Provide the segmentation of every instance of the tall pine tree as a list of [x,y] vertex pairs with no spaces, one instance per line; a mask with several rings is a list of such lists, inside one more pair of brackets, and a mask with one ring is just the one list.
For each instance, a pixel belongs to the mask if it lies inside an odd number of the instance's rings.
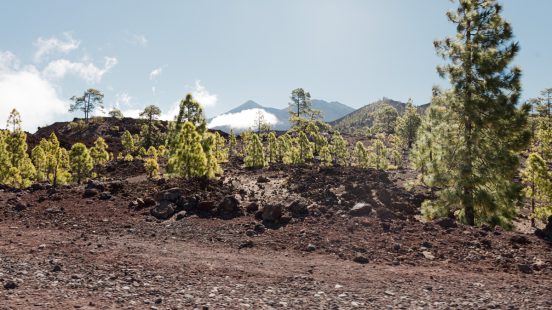
[[[517,155],[527,144],[530,136],[526,129],[527,106],[518,110],[517,105],[521,90],[520,81],[521,72],[519,68],[511,66],[511,62],[518,52],[519,48],[518,44],[512,41],[513,35],[511,25],[501,17],[502,7],[494,0],[459,0],[458,10],[447,14],[450,22],[456,25],[457,36],[434,42],[438,54],[448,61],[446,65],[438,67],[439,74],[443,77],[448,77],[452,88],[449,93],[451,100],[440,106],[445,111],[448,128],[442,133],[453,132],[454,141],[436,141],[446,150],[439,150],[445,156],[440,156],[434,147],[433,161],[438,161],[435,165],[448,168],[448,173],[435,184],[444,189],[439,191],[437,200],[424,205],[428,214],[443,214],[453,212],[462,220],[469,225],[485,223],[508,226],[515,215],[520,198],[520,187],[513,182],[519,164]],[[434,141],[443,139],[443,135],[433,135]],[[440,212],[433,212],[427,209],[438,208]]]

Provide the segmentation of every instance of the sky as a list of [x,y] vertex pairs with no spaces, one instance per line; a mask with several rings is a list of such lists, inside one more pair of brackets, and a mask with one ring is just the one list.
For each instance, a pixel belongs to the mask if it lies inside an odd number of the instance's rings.
[[[4,127],[9,111],[14,107],[21,111],[24,129],[31,131],[56,121],[70,120],[81,115],[67,112],[71,96],[82,95],[87,88],[97,88],[105,94],[104,103],[107,109],[118,107],[128,116],[136,116],[146,105],[155,104],[161,108],[164,119],[171,119],[176,113],[179,100],[190,92],[204,107],[208,118],[229,110],[248,100],[253,100],[265,106],[284,108],[288,103],[291,90],[301,87],[309,91],[313,98],[339,102],[358,108],[384,97],[405,101],[412,97],[415,104],[429,103],[432,85],[447,85],[437,74],[434,67],[443,62],[435,53],[432,41],[453,34],[455,27],[446,20],[445,12],[455,8],[455,3],[445,0],[249,0],[157,1],[121,0],[115,1],[19,0],[0,2],[0,127]],[[520,42],[521,52],[514,62],[523,69],[523,99],[537,96],[539,91],[552,85],[552,42],[549,38],[552,27],[548,16],[552,9],[552,0],[503,0],[504,16],[512,23],[516,40]]]

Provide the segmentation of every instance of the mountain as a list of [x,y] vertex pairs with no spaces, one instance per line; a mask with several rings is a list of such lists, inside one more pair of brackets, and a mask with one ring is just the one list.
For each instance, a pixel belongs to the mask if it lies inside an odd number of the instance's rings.
[[[372,127],[374,118],[373,117],[374,112],[379,108],[386,105],[389,105],[395,108],[401,116],[404,112],[406,107],[406,103],[393,100],[385,97],[382,99],[364,106],[336,120],[328,123],[336,129],[342,132],[350,133],[356,130],[366,128]],[[430,105],[427,104],[416,107],[421,114]]]
[[[326,122],[330,122],[340,118],[356,110],[355,109],[343,104],[339,102],[329,102],[322,100],[314,99],[311,100],[312,104],[312,108],[321,111],[323,116],[323,120]],[[287,107],[286,110],[287,112]]]
[[[275,108],[263,106],[252,100],[249,100],[244,103],[222,114],[216,116],[208,120],[210,128],[216,129],[228,132],[232,128],[238,132],[246,129],[252,127],[260,109],[265,116],[265,120],[271,123],[273,129],[279,131],[284,131],[290,128],[288,108]],[[312,108],[322,111],[324,121],[329,122],[344,116],[354,111],[354,109],[339,102],[328,102],[324,100],[312,99]]]

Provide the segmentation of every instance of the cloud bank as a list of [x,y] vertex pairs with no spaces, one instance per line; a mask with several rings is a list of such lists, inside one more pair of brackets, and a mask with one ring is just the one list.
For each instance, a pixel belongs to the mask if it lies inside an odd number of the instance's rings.
[[255,126],[255,121],[259,112],[263,114],[265,122],[271,125],[276,125],[279,121],[277,117],[273,114],[266,111],[263,109],[255,108],[245,110],[235,113],[229,113],[220,115],[215,117],[211,121],[208,125],[208,128],[224,127],[227,126],[231,128],[238,129],[246,129],[251,128]]
[[64,59],[59,59],[49,63],[43,71],[43,73],[46,78],[55,80],[60,79],[68,75],[74,75],[90,83],[96,83],[100,82],[104,75],[112,69],[119,61],[113,57],[105,57],[104,65],[102,69],[92,63],[74,62]]
[[[15,54],[10,51],[0,51],[0,128],[5,128],[5,123],[11,110],[15,108],[20,112],[22,119],[22,126],[25,131],[33,132],[40,126],[44,126],[63,119],[69,119],[71,115],[68,111],[69,105],[69,99],[62,99],[59,92],[60,88],[57,81],[69,75],[74,75],[89,83],[97,83],[119,62],[113,57],[105,57],[103,67],[97,66],[89,60],[73,61],[63,58],[54,60],[41,65],[40,62],[45,59],[57,54],[67,54],[79,48],[80,42],[72,37],[70,33],[64,33],[62,37],[39,38],[35,41],[36,51],[33,57],[35,63],[22,66],[21,62]],[[129,101],[130,98],[121,97],[119,102]],[[134,115],[135,111],[129,111],[128,115]]]
[[38,126],[48,125],[62,117],[67,115],[69,105],[67,101],[60,99],[55,86],[42,76],[40,72],[33,66],[28,66],[19,70],[15,66],[10,67],[0,64],[0,122],[0,127],[5,128],[5,123],[11,110],[15,107],[20,113],[23,121],[22,126],[24,130],[34,132]]

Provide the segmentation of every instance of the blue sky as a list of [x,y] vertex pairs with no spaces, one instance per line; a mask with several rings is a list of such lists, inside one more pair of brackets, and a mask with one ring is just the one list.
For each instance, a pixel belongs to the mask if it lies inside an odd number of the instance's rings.
[[[8,110],[15,106],[22,112],[25,128],[30,130],[53,121],[71,119],[74,115],[65,112],[69,97],[81,94],[86,88],[93,87],[104,91],[106,107],[118,106],[129,115],[134,115],[149,103],[162,107],[165,119],[172,117],[176,104],[187,92],[193,92],[204,105],[209,117],[228,110],[250,99],[267,106],[285,107],[292,89],[302,87],[310,91],[314,98],[340,102],[358,108],[384,96],[405,101],[411,97],[417,105],[430,100],[432,84],[446,85],[435,73],[435,66],[442,62],[435,54],[432,41],[454,33],[453,25],[447,22],[445,12],[456,5],[446,0],[388,0],[384,1],[358,0],[318,0],[154,1],[21,1],[0,2],[0,120],[6,119]],[[505,18],[511,21],[522,50],[515,62],[523,68],[524,99],[534,96],[543,88],[552,87],[552,42],[549,38],[552,28],[548,16],[552,9],[552,0],[503,0]]]

